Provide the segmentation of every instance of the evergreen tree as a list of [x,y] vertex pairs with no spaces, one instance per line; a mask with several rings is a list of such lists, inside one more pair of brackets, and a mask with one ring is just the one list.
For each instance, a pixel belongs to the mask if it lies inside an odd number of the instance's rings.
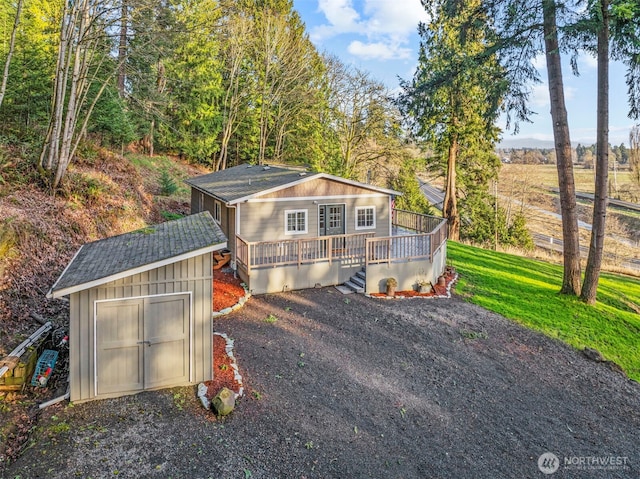
[[391,178],[388,186],[392,189],[404,193],[396,199],[395,208],[418,213],[433,215],[433,209],[420,188],[420,184],[416,176],[416,171],[419,167],[419,162],[415,159],[408,158],[404,161],[396,175]]
[[503,79],[504,73],[493,55],[483,55],[486,50],[487,19],[481,12],[479,0],[460,2],[449,0],[424,0],[423,4],[430,15],[431,23],[418,26],[421,39],[419,64],[412,82],[402,82],[403,92],[400,101],[405,112],[413,118],[416,133],[429,142],[435,154],[430,161],[438,165],[446,178],[443,216],[448,219],[450,238],[456,240],[460,237],[460,214],[458,209],[459,177],[467,174],[458,164],[461,157],[471,158],[472,151],[479,158],[490,158],[489,152],[493,152],[499,131],[495,124],[506,85]]

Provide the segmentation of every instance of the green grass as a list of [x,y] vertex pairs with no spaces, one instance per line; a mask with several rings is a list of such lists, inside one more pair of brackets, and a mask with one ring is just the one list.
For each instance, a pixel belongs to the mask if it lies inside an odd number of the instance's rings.
[[613,361],[623,368],[630,378],[640,382],[640,280],[619,275],[601,274],[596,305],[590,307],[576,298],[558,294],[562,281],[562,267],[557,265],[455,243],[448,242],[448,258],[460,275],[456,291],[472,302],[549,336],[563,341],[578,349],[588,347],[596,349],[607,359]]
[[176,160],[166,156],[159,155],[152,157],[140,154],[131,154],[126,156],[136,168],[144,175],[150,174],[157,177],[157,181],[163,190],[167,182],[171,181],[175,183],[175,190],[169,191],[164,191],[163,194],[172,195],[183,196],[188,199],[191,190],[182,182],[189,176],[176,162]]

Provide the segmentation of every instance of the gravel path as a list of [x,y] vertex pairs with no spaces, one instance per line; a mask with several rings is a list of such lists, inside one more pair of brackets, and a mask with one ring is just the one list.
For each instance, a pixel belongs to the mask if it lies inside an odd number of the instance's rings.
[[[554,340],[535,333],[455,297],[449,300],[410,299],[398,301],[375,300],[358,295],[343,296],[331,287],[291,293],[253,297],[242,310],[216,320],[216,329],[236,339],[235,352],[248,391],[231,416],[218,421],[198,405],[194,387],[173,389],[67,407],[55,406],[42,413],[32,447],[4,470],[4,477],[38,478],[113,477],[138,478],[382,478],[640,478],[640,385]],[[541,474],[537,459],[547,451],[559,457],[560,469],[550,476]],[[607,470],[587,466],[587,458],[615,457],[615,468]],[[565,469],[564,459],[584,464]],[[274,322],[264,321],[270,314],[279,318]]]

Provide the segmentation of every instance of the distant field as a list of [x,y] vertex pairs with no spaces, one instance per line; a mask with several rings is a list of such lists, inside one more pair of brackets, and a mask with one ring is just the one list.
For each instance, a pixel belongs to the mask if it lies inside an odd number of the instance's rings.
[[[555,165],[535,165],[513,164],[503,164],[500,173],[500,181],[502,182],[511,177],[527,181],[530,186],[558,187],[557,169]],[[594,193],[594,172],[592,170],[579,167],[574,169],[574,174],[576,190],[581,192]],[[619,187],[625,184],[631,183],[631,175],[629,171],[618,171],[615,175]],[[610,170],[609,177],[612,183],[614,180],[614,172]]]

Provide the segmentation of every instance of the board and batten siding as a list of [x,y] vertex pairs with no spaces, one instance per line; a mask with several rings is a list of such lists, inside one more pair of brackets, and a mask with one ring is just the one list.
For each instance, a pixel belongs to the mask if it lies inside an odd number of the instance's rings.
[[312,197],[323,197],[350,196],[361,195],[375,192],[371,190],[350,184],[324,178],[318,178],[272,192],[260,196],[260,198],[267,199],[271,198]]
[[193,351],[190,351],[191,377],[193,382],[205,381],[212,378],[212,279],[212,257],[211,252],[130,276],[70,295],[70,371],[71,401],[80,402],[96,398],[94,389],[95,381],[95,303],[100,300],[125,299],[161,295],[173,293],[191,293],[192,330],[190,331]]
[[[336,197],[311,199],[287,198],[282,198],[258,201],[254,200],[241,204],[240,230],[239,235],[248,242],[272,241],[277,240],[293,240],[308,237],[319,237],[319,228],[318,221],[320,205],[328,205],[341,204],[345,205],[345,234],[350,234],[371,232],[378,236],[389,236],[391,233],[389,229],[389,199],[388,195],[366,192],[370,194],[350,197]],[[285,234],[285,212],[289,210],[307,210],[307,234]],[[376,229],[356,230],[356,207],[365,207],[374,205],[376,213]]]

